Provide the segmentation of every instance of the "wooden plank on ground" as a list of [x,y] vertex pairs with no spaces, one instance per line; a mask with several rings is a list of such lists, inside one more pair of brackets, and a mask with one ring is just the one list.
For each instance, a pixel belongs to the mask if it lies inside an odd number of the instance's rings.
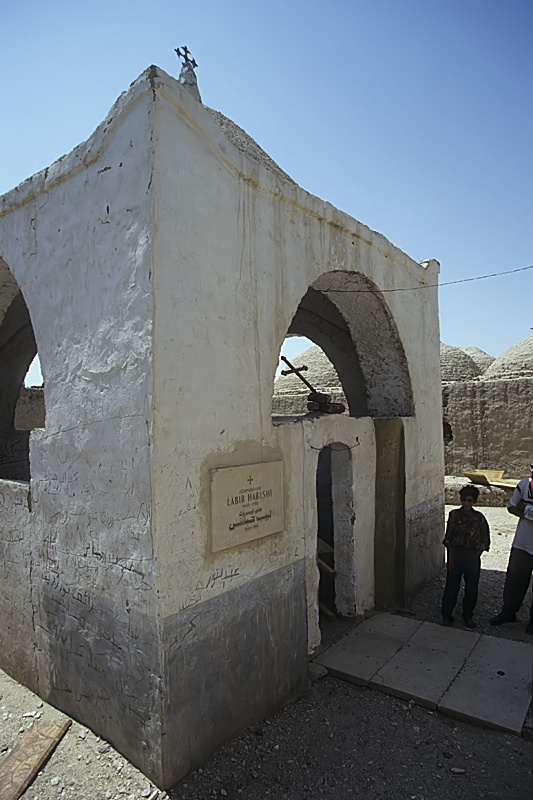
[[70,726],[71,719],[62,720],[42,720],[35,722],[20,741],[0,764],[0,800],[17,800],[24,792],[53,751]]

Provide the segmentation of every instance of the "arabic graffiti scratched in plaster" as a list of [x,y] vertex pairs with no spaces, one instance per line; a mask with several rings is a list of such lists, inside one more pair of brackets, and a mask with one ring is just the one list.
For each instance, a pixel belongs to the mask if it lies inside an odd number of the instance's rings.
[[29,432],[22,432],[13,436],[8,436],[0,438],[0,479],[19,480],[26,482],[30,480],[29,453]]
[[239,577],[239,568],[227,569],[219,569],[210,575],[206,583],[205,588],[208,589],[220,583],[224,589],[227,582]]

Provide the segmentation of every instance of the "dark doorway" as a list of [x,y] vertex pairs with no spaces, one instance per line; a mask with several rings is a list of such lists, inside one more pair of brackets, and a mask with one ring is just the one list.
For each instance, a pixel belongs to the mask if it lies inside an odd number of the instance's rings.
[[317,537],[317,562],[320,576],[319,583],[319,605],[321,613],[331,620],[337,613],[335,598],[335,578],[334,527],[331,462],[331,446],[326,446],[319,454],[316,477],[317,511],[318,524]]
[[354,524],[352,458],[350,448],[343,443],[334,442],[322,449],[319,454],[316,477],[317,511],[318,526],[317,535],[317,562],[319,570],[319,587],[318,598],[322,618],[332,619],[337,615],[352,617],[356,614],[355,592],[356,588],[354,534]]

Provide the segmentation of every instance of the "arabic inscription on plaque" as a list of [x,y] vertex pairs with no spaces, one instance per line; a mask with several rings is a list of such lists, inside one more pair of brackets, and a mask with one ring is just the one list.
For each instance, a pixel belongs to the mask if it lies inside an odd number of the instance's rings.
[[282,461],[272,461],[234,467],[220,468],[211,472],[211,548],[213,552],[224,550],[282,531],[284,526],[283,499],[283,468]]

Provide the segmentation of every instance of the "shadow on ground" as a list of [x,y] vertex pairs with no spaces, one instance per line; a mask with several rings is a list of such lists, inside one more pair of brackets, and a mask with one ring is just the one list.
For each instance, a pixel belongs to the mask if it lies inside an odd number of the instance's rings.
[[[532,595],[532,587],[530,586],[516,622],[495,627],[489,624],[489,620],[500,611],[505,577],[505,571],[482,569],[480,578],[478,599],[474,616],[477,626],[476,632],[501,638],[531,643],[533,638],[524,631],[529,618],[529,611]],[[441,601],[446,579],[446,570],[444,566],[440,573],[404,607],[384,609],[375,609],[375,611],[385,610],[415,619],[440,624],[442,620],[441,613]],[[325,650],[352,630],[358,621],[348,618],[338,618],[331,621],[321,616],[322,645]],[[458,628],[464,628],[461,606],[463,595],[462,587],[454,614],[456,620],[454,624]]]

